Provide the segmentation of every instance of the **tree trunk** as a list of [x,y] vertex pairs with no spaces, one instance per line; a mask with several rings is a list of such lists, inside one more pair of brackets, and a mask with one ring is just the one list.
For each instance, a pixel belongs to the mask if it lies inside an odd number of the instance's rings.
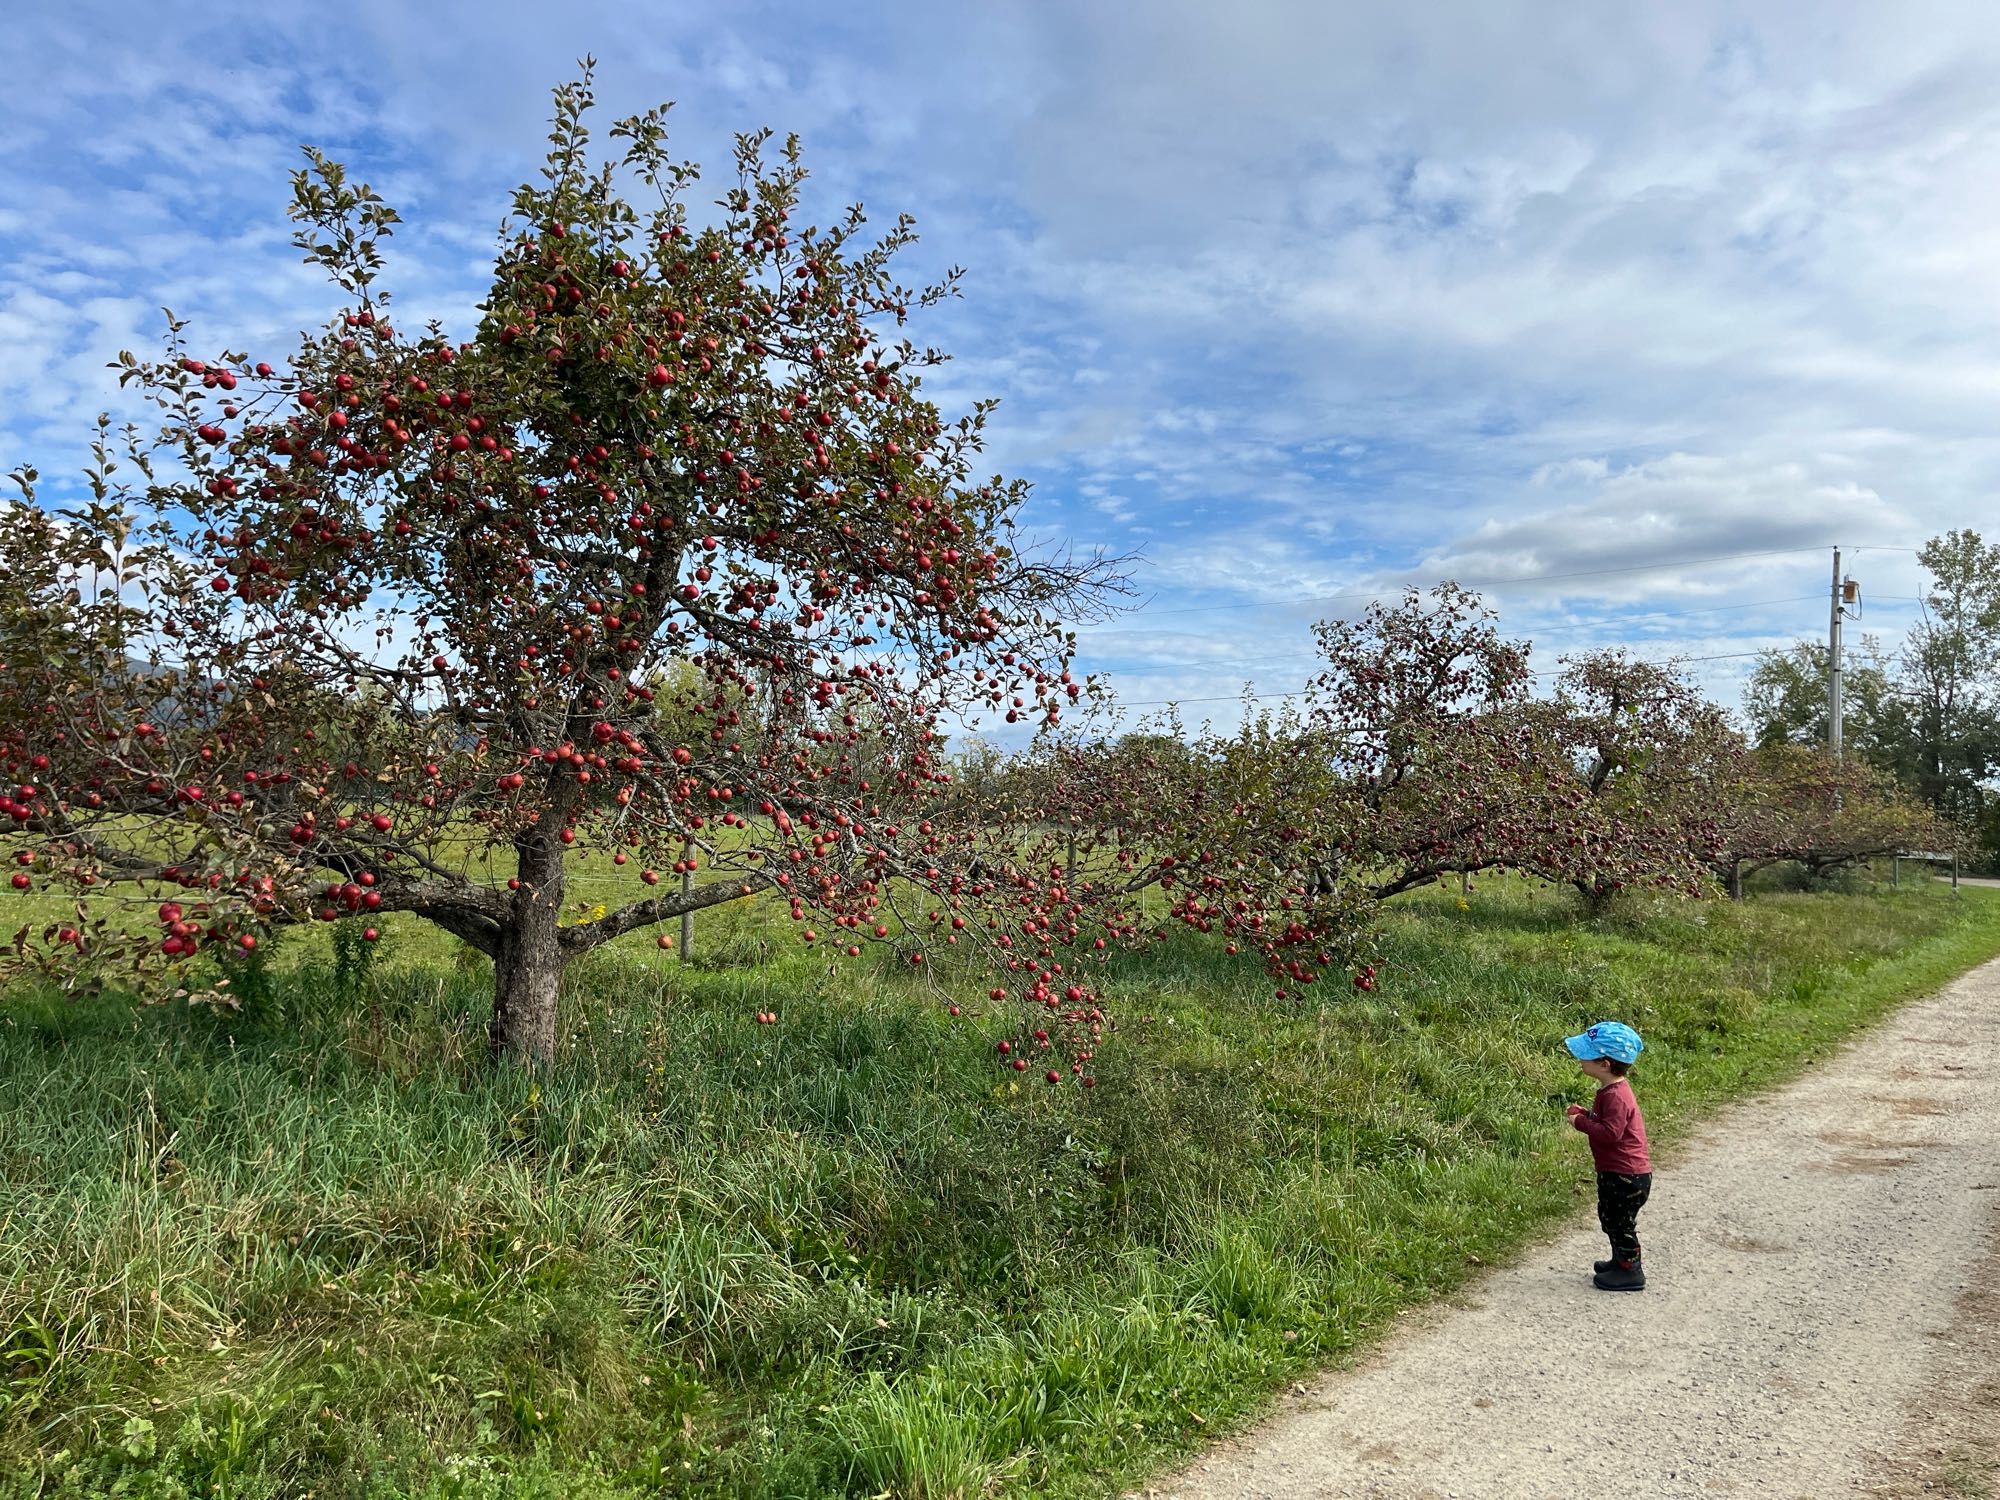
[[1601,917],[1609,910],[1615,893],[1611,886],[1594,880],[1577,880],[1571,883],[1581,896],[1586,915],[1593,918]]
[[531,1066],[546,1066],[554,1061],[556,1045],[557,996],[566,957],[559,943],[558,922],[564,893],[561,845],[537,831],[527,834],[518,845],[520,886],[514,897],[512,912],[501,933],[495,960],[494,1010],[489,1029],[489,1052],[496,1061],[511,1060]]
[[1743,887],[1742,864],[1740,860],[1733,860],[1730,865],[1728,881],[1729,895],[1732,900],[1740,901],[1744,899],[1743,894]]

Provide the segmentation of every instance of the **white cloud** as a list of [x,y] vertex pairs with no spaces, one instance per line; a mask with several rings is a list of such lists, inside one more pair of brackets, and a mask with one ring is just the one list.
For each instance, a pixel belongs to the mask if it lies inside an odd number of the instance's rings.
[[[1569,488],[1582,490],[1587,498],[1558,508],[1517,512],[1487,520],[1422,557],[1416,569],[1430,575],[1500,582],[1504,593],[1516,597],[1536,592],[1532,585],[1504,581],[1535,574],[1556,575],[1549,587],[1562,594],[1616,597],[1662,590],[1709,592],[1740,581],[1742,567],[1697,561],[1736,554],[1794,552],[1847,538],[1855,543],[1902,536],[1911,527],[1908,514],[1852,479],[1821,476],[1803,462],[1741,463],[1705,456],[1677,454],[1613,471],[1600,460],[1572,461]],[[1569,576],[1595,571],[1606,575],[1583,580]],[[1666,563],[1697,562],[1689,568],[1666,567]]]

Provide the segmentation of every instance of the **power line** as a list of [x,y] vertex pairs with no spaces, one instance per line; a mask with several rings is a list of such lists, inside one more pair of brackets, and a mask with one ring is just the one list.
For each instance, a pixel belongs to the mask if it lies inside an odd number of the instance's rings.
[[[1355,600],[1377,600],[1398,595],[1410,589],[1433,588],[1448,581],[1470,588],[1484,588],[1509,584],[1554,581],[1576,578],[1622,575],[1756,558],[1816,554],[1829,550],[1830,545],[1746,552],[1628,566],[1478,579],[1440,579],[1428,584],[1404,584],[1378,592],[1353,592],[1279,600],[1268,600],[1151,610],[1143,606],[1130,612],[1154,617],[1244,609],[1277,608]],[[1915,551],[1919,549],[1884,546],[1850,549],[1855,551],[1874,550]]]

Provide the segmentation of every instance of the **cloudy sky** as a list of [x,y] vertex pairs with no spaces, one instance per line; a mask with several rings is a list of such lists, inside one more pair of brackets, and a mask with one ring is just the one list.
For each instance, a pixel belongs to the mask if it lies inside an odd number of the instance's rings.
[[1276,0],[812,5],[347,1],[339,7],[103,5],[39,6],[8,23],[14,66],[0,100],[0,470],[34,462],[52,479],[79,466],[90,414],[117,401],[104,361],[158,343],[163,305],[193,320],[197,344],[280,351],[336,304],[291,248],[283,210],[301,142],[341,157],[403,211],[388,277],[407,327],[433,316],[466,331],[510,190],[539,164],[551,85],[594,53],[605,120],[666,99],[682,153],[720,165],[734,132],[766,125],[802,134],[823,223],[848,201],[914,214],[925,237],[907,279],[954,262],[968,268],[964,297],[917,327],[958,356],[931,391],[949,411],[997,395],[991,466],[1035,481],[1027,528],[1055,540],[1136,552],[1140,610],[1085,634],[1085,667],[1110,673],[1128,703],[1183,699],[1226,721],[1244,684],[1277,695],[1305,680],[1312,618],[1358,611],[1371,593],[1452,576],[1483,587],[1545,669],[1564,651],[1621,642],[1650,657],[1688,656],[1713,695],[1733,705],[1749,651],[1825,631],[1830,546],[1844,544],[1867,601],[1864,625],[1892,644],[1916,606],[1915,546],[1950,525],[2000,530],[2000,12],[1987,5],[1438,3],[1394,8]]

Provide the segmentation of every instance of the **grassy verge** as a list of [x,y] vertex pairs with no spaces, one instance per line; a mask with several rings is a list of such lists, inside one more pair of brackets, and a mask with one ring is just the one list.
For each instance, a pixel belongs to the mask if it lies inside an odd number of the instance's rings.
[[484,975],[435,961],[339,973],[317,951],[293,955],[239,1017],[15,996],[0,1006],[0,1466],[0,1496],[903,1496],[1100,1495],[1251,1415],[1285,1377],[1348,1353],[1405,1306],[1444,1291],[1581,1201],[1589,1158],[1559,1108],[1587,1091],[1559,1038],[1602,1015],[1631,1020],[1650,1043],[1636,1081],[1664,1152],[1716,1101],[1783,1078],[1895,1004],[2000,951],[2000,892],[1927,890],[1654,906],[1588,925],[1546,891],[1494,880],[1469,903],[1428,893],[1395,911],[1381,989],[1312,1012],[1275,1005],[1258,979],[1192,938],[1114,961],[1107,980],[1123,1033],[1101,1056],[1094,1093],[1022,1083],[993,1064],[1003,1016],[963,1015],[863,965],[832,980],[804,954],[754,968],[647,966],[615,952],[577,976],[564,1067],[539,1083],[479,1065]]

